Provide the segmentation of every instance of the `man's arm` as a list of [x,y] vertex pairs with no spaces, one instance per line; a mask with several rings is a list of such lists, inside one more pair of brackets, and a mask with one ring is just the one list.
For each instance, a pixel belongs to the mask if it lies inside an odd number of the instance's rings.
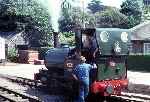
[[73,69],[72,73],[72,77],[76,80],[78,80],[78,78],[76,74],[77,74],[77,66]]
[[73,78],[76,80],[78,80],[77,76],[76,75],[72,73]]
[[98,66],[94,63],[95,64],[90,65],[92,64],[89,64],[89,69],[91,70],[92,69],[96,69],[97,67]]
[[98,49],[97,47],[93,54],[94,59],[96,56],[97,51],[98,53]]

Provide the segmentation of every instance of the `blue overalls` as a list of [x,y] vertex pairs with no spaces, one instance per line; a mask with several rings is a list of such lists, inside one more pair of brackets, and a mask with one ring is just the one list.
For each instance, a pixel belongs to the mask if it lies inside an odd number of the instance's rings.
[[91,62],[89,63],[94,64],[96,63],[94,56],[93,58],[93,55],[95,51],[98,47],[95,39],[94,38],[91,42],[91,48],[90,46],[89,51],[91,55]]
[[74,68],[73,72],[77,77],[79,79],[80,83],[79,90],[79,94],[78,101],[76,102],[85,102],[85,98],[86,98],[89,92],[89,75],[90,69],[93,67],[89,64],[83,63],[78,65]]

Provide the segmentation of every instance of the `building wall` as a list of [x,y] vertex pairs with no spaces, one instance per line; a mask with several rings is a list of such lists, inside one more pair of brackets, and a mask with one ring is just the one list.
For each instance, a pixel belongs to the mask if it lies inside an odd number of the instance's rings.
[[142,54],[143,52],[143,41],[142,41],[134,40],[136,41],[132,41],[132,46],[131,50],[132,48],[131,53],[138,54]]
[[148,54],[150,54],[150,22],[146,21],[148,22],[144,22],[136,26],[132,29],[132,33],[131,37],[132,43],[132,51],[131,52],[135,54],[145,54],[143,55]]
[[5,60],[5,39],[1,37],[0,38],[0,61],[1,63],[4,58]]
[[132,46],[130,50],[130,53],[133,54],[147,55],[150,55],[150,40],[145,41],[143,40],[144,41],[134,40],[136,41],[132,41]]
[[144,5],[150,5],[150,0],[143,0]]

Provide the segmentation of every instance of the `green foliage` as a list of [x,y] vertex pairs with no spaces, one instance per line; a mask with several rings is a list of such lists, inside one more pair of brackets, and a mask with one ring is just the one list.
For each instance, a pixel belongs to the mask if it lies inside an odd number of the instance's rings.
[[74,45],[75,41],[74,38],[74,34],[72,32],[74,27],[76,26],[77,22],[76,23],[75,19],[71,18],[73,17],[72,14],[73,12],[72,11],[73,9],[70,3],[66,0],[64,0],[64,1],[62,4],[61,12],[62,10],[61,17],[60,17],[58,22],[59,24],[59,30],[63,33],[59,34],[59,39],[60,43],[66,43],[70,45]]
[[120,11],[114,8],[111,8],[111,7],[105,10],[106,11],[96,13],[95,15],[96,19],[96,27],[110,28],[108,27],[113,28],[111,27],[118,28],[126,28],[126,27],[128,23],[127,17],[123,14],[119,12]]
[[73,28],[75,24],[72,20],[71,15],[71,4],[66,0],[64,0],[61,5],[61,16],[58,21],[59,25],[59,28],[60,32],[70,32]]
[[62,34],[66,37],[69,37],[74,36],[74,33],[66,32],[65,32]]
[[69,32],[62,32],[64,33],[60,34],[59,39],[60,39],[60,43],[69,44],[70,46],[74,46],[75,44],[75,36],[74,35],[76,34]]
[[58,24],[59,22],[59,28],[60,32],[68,32],[72,31],[73,27],[74,29],[75,24],[72,20],[70,16],[63,16],[59,19]]
[[62,12],[61,16],[59,20],[59,30],[62,32],[70,32],[74,31],[74,28],[79,27],[77,28],[90,27],[94,27],[95,25],[94,19],[95,19],[92,14],[88,13],[85,11],[81,10],[81,8],[79,7],[74,7],[72,6],[68,8],[62,8]]
[[99,0],[92,0],[88,5],[88,7],[86,8],[90,9],[90,10],[93,14],[97,12],[103,11],[105,7],[105,6],[100,4],[103,3]]
[[71,19],[74,24],[74,27],[84,27],[84,24],[86,21],[89,22],[87,21],[89,16],[88,17],[87,13],[82,11],[81,8],[75,7],[71,9],[70,15]]
[[[59,35],[60,43],[66,43],[70,45],[70,46],[74,46],[75,44],[75,37],[73,32],[75,27],[79,27],[79,28],[84,26],[83,22],[84,23],[89,23],[89,20],[90,22],[92,17],[90,16],[85,12],[83,13],[81,9],[82,8],[75,7],[73,7],[68,9],[66,8],[62,8],[62,13],[60,18],[58,22],[59,24],[59,30],[63,33]],[[92,21],[90,25],[92,25],[93,22]]]
[[[23,3],[13,2],[13,3],[17,9],[16,10],[16,14],[19,15],[25,15],[30,17],[31,18],[25,21],[28,21],[24,23],[26,23],[25,28],[24,28],[26,33],[25,37],[29,42],[30,46],[47,46],[50,39],[51,34],[50,33],[52,29],[51,30],[50,17],[48,13],[48,10],[36,1],[34,0],[24,0],[24,2]],[[21,5],[25,5],[23,7],[19,6]]]
[[127,62],[127,66],[129,70],[140,71],[146,71],[150,72],[150,67],[149,69],[150,63],[150,56],[148,55],[130,55],[128,58]]
[[82,8],[76,7],[72,7],[67,14],[65,10],[65,14],[63,11],[62,14],[62,15],[59,20],[59,30],[62,32],[71,32],[73,31],[75,27],[80,27],[78,28],[84,27],[84,23],[86,25],[90,24],[90,26],[94,26],[94,22],[92,20],[93,18],[94,20],[93,15],[86,13],[88,12],[84,12],[80,9]]
[[[62,32],[68,32],[72,31],[74,27],[75,27],[78,22],[76,21],[79,19],[77,14],[76,18],[72,9],[70,12],[67,10],[65,8],[65,11],[63,7],[62,9],[62,14],[58,22],[59,24],[59,30]],[[72,19],[75,18],[77,19]]]
[[128,15],[128,19],[129,23],[128,21],[128,27],[131,28],[135,26],[141,22],[142,10],[142,6],[141,6],[139,1],[137,0],[127,0],[122,3],[120,12],[126,15],[127,17]]
[[[52,31],[50,21],[50,17],[48,13],[48,10],[40,4],[35,0],[3,0],[0,4],[0,9],[1,7],[0,13],[1,11],[1,16],[6,15],[2,18],[6,19],[7,16],[9,19],[8,23],[9,22],[14,22],[10,24],[16,26],[15,31],[19,32],[20,31],[25,31],[24,36],[27,41],[29,41],[30,46],[36,46],[34,45],[43,46],[48,45],[49,39],[50,41],[51,31]],[[10,23],[7,24],[7,20],[3,23],[9,27]]]
[[14,23],[15,19],[14,17],[15,15],[13,7],[10,5],[10,1],[8,0],[2,0],[0,3],[0,30],[3,31],[10,31],[15,29],[16,28],[16,24]]
[[150,20],[150,6],[146,5],[148,6],[144,6],[143,11],[143,21]]
[[8,50],[8,56],[7,57],[9,61],[13,62],[17,62],[18,60],[17,50],[14,48],[12,48]]

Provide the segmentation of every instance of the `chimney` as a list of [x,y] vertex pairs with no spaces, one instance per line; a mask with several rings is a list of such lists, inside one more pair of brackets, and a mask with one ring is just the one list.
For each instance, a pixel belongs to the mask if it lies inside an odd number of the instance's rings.
[[57,48],[59,45],[59,41],[58,34],[60,33],[56,32],[53,32],[54,42],[54,48]]

